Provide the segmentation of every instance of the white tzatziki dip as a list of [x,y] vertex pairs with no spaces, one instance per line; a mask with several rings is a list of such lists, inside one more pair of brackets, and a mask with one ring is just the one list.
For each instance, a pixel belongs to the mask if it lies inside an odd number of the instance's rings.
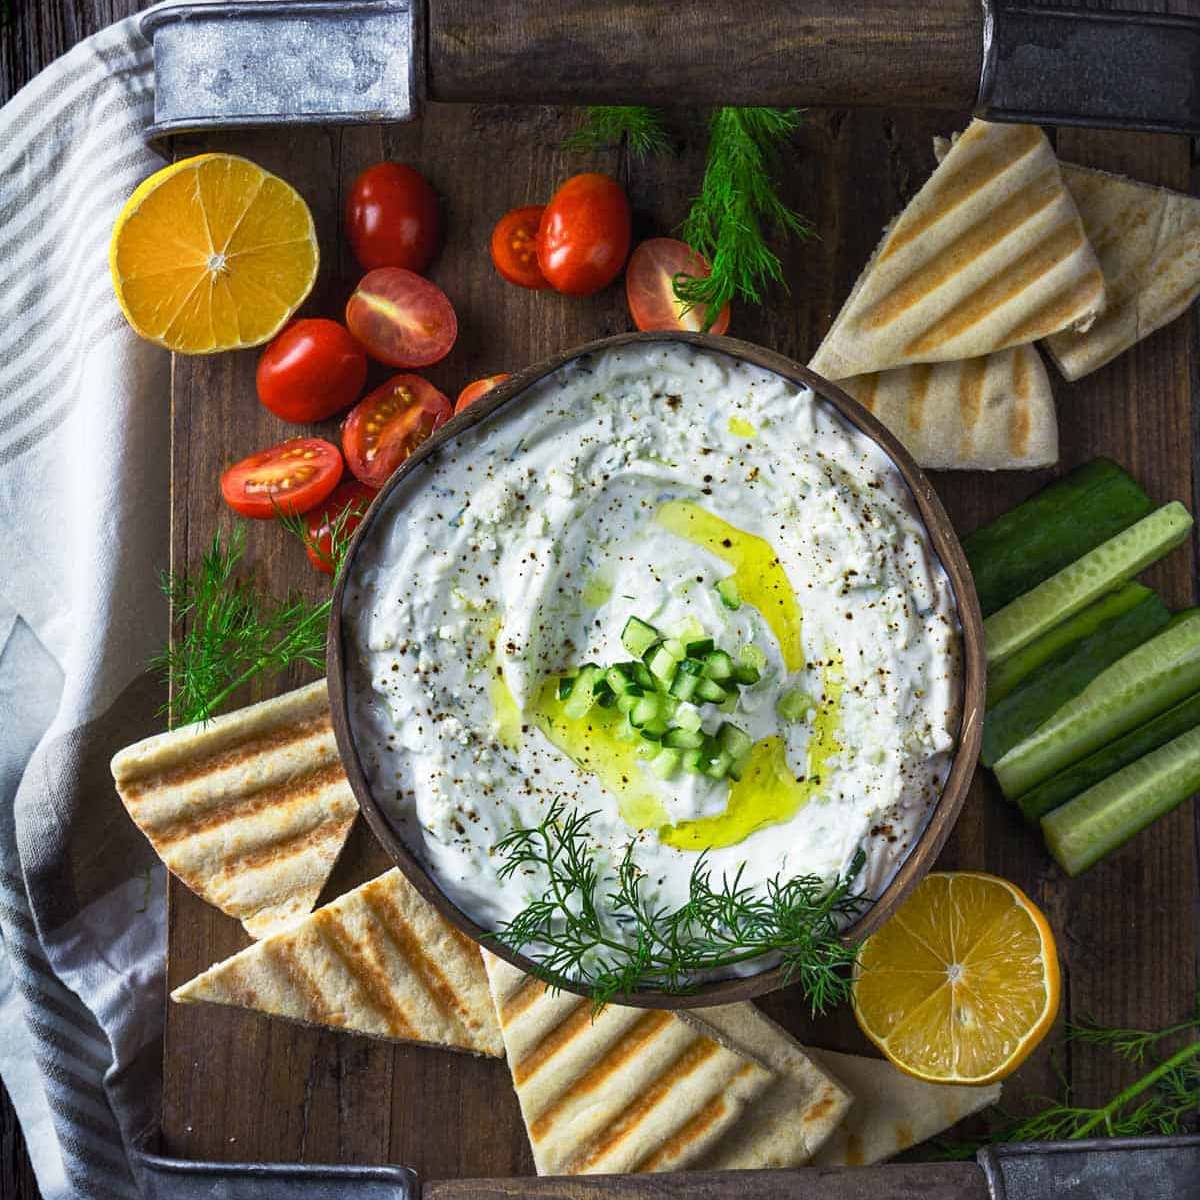
[[611,867],[630,844],[656,902],[673,909],[686,901],[692,868],[703,850],[715,882],[741,869],[743,886],[806,874],[832,883],[861,861],[855,889],[878,895],[919,835],[950,770],[960,718],[960,634],[953,592],[899,470],[883,450],[807,389],[733,358],[675,342],[636,344],[576,359],[434,454],[392,492],[358,553],[344,597],[354,738],[375,796],[448,897],[486,929],[514,918],[545,883],[524,873],[501,880],[495,844],[513,829],[537,827],[554,801],[593,815],[589,831],[599,867]]

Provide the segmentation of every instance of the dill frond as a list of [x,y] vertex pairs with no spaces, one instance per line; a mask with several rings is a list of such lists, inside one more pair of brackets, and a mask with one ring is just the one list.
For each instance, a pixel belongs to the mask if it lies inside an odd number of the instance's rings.
[[680,994],[694,990],[707,975],[772,955],[777,958],[787,980],[799,983],[815,1014],[847,999],[857,948],[842,941],[842,925],[861,910],[863,900],[850,892],[855,872],[831,889],[815,876],[775,879],[762,892],[743,884],[741,872],[715,882],[704,856],[699,856],[691,875],[687,902],[673,911],[657,905],[646,889],[646,877],[634,861],[632,841],[614,870],[602,872],[597,866],[588,831],[593,813],[571,812],[557,801],[539,826],[513,830],[494,847],[501,860],[500,879],[527,875],[538,889],[525,908],[491,936],[514,952],[527,953],[537,962],[536,974],[553,986],[565,980],[584,985],[597,1008],[628,993],[651,989]]
[[680,230],[682,239],[709,262],[712,273],[702,278],[679,276],[674,281],[675,296],[690,308],[703,307],[707,330],[727,303],[735,297],[759,305],[769,284],[785,284],[780,259],[767,242],[768,235],[775,232],[800,237],[812,237],[813,229],[806,219],[788,207],[780,197],[774,178],[778,150],[801,122],[799,110],[756,107],[725,107],[715,111],[710,124],[710,139],[703,183]]
[[624,142],[631,155],[638,160],[649,156],[671,153],[671,144],[658,110],[643,106],[586,106],[580,126],[563,141],[563,148],[570,150],[595,150]]

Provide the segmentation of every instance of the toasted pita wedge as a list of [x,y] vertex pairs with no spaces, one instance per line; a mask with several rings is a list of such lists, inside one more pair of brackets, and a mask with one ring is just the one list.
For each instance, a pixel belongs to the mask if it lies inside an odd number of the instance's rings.
[[622,1172],[661,1172],[683,1168],[699,1160],[742,1120],[747,1106],[771,1086],[774,1076],[762,1065],[733,1050],[669,1012],[609,1005],[594,1015],[590,1001],[567,992],[555,993],[496,956],[483,952],[515,1086],[539,1174],[584,1174]]
[[950,363],[910,365],[839,381],[839,385],[878,417],[898,437],[921,467],[940,469],[1031,469],[1051,465],[1058,460],[1058,430],[1051,384],[1041,357],[1033,346],[1020,346],[979,358]]
[[710,1032],[729,1046],[766,1064],[776,1075],[775,1081],[755,1102],[745,1118],[696,1164],[697,1169],[750,1169],[800,1166],[810,1161],[850,1108],[852,1096],[819,1067],[790,1035],[748,1001],[680,1013],[683,1018]]
[[1060,332],[1046,339],[1044,346],[1066,379],[1075,380],[1103,366],[1125,350],[1182,314],[1200,294],[1200,199],[1100,171],[1062,163],[1063,176],[1079,210],[1090,241],[1096,250],[1106,281],[1108,304],[1104,313],[1086,333]]
[[928,181],[888,230],[810,364],[819,373],[836,380],[906,364],[974,358],[1045,337],[1063,329],[1086,329],[1105,307],[1104,279],[1049,143],[1038,127],[975,122],[959,137]]
[[503,1044],[476,945],[441,917],[395,868],[315,911],[299,925],[255,944],[176,989],[171,998],[176,1002],[232,1005],[315,1026],[327,1026],[389,1040],[427,1043],[499,1058],[503,1053]]
[[240,920],[252,937],[264,937],[299,921],[313,908],[358,812],[335,746],[325,680],[224,716],[149,738],[117,753],[111,767],[117,789],[129,813],[169,869],[203,899]]
[[813,1157],[812,1164],[820,1167],[869,1165],[886,1160],[911,1146],[942,1133],[966,1117],[999,1101],[1001,1084],[979,1087],[926,1083],[904,1074],[883,1059],[805,1048],[816,1062],[854,1092],[855,1100],[848,1114]]

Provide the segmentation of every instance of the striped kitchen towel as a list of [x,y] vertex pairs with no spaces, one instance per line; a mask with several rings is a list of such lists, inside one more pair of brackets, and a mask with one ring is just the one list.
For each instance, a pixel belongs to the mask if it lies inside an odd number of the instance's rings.
[[161,161],[141,138],[153,108],[151,50],[128,20],[77,46],[0,108],[0,627],[0,1072],[17,1109],[45,1199],[136,1197],[127,1149],[156,1119],[163,995],[164,879],[145,841],[125,818],[106,769],[112,751],[151,730],[160,700],[143,667],[165,636],[167,615],[155,581],[167,558],[168,359],[129,331],[113,299],[106,260],[109,229],[126,196]]

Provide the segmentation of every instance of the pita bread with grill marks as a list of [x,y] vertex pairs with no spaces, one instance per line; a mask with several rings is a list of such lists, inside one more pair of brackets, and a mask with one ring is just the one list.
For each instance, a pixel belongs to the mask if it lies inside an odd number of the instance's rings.
[[503,1045],[477,945],[447,922],[417,892],[396,868],[315,911],[298,926],[264,939],[178,988],[171,995],[175,1002],[231,1005],[316,1026],[326,1026],[389,1040],[424,1043],[495,1057],[503,1055]]
[[852,1095],[812,1060],[800,1044],[750,1002],[695,1009],[681,1014],[683,1019],[709,1031],[735,1049],[762,1062],[777,1074],[774,1082],[754,1103],[747,1116],[695,1165],[697,1169],[749,1169],[802,1166],[811,1160],[851,1107]]
[[921,467],[937,469],[1031,469],[1054,464],[1058,458],[1058,429],[1051,383],[1041,358],[1034,346],[1023,346],[960,362],[910,365],[839,381],[839,386],[860,402],[896,435]]
[[946,1131],[961,1120],[997,1102],[1002,1091],[999,1083],[983,1087],[928,1083],[906,1075],[883,1059],[805,1048],[815,1061],[854,1093],[855,1099],[847,1115],[813,1157],[812,1165],[822,1167],[861,1166],[879,1163],[914,1145]]
[[1064,329],[1086,329],[1105,308],[1104,278],[1048,140],[1036,126],[996,124],[975,120],[957,140],[927,182],[890,227],[811,362],[812,369],[834,381],[906,364],[974,358],[1043,338]]
[[1106,280],[1108,308],[1086,333],[1061,332],[1046,339],[1044,346],[1065,378],[1073,381],[1103,366],[1125,350],[1182,314],[1200,294],[1200,199],[1097,170],[1062,163],[1063,176],[1081,214],[1085,230],[1096,251]]
[[113,778],[126,809],[169,869],[202,898],[240,921],[253,938],[265,937],[302,920],[316,902],[356,817],[357,806],[337,753],[324,679],[307,687],[224,716],[148,738],[118,753],[112,761]]
[[608,1005],[595,1015],[590,1000],[569,993],[555,992],[496,956],[483,952],[513,1079],[539,1175],[670,1171],[693,1165],[748,1116],[749,1106],[775,1082],[771,1071],[669,1012]]

